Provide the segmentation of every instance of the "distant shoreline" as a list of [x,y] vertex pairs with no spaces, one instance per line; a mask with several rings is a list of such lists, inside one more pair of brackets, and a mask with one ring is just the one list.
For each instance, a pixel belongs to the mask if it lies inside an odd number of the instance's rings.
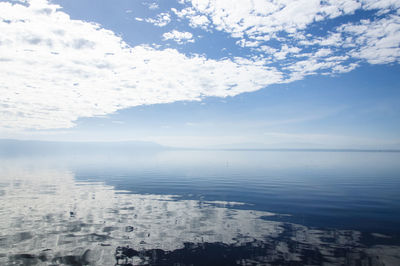
[[283,152],[392,152],[396,153],[400,152],[400,149],[317,149],[295,148],[262,148],[258,149],[254,148],[180,148],[168,147],[169,149],[176,150],[182,150],[205,151],[260,151]]
[[190,147],[181,147],[165,146],[155,142],[143,141],[106,141],[102,142],[96,141],[62,141],[28,140],[4,139],[0,139],[0,153],[32,151],[35,150],[39,152],[66,151],[86,150],[87,151],[94,150],[98,151],[103,150],[126,151],[138,150],[147,151],[145,150],[174,151],[252,151],[259,152],[263,151],[268,152],[359,152],[382,153],[400,153],[400,149],[370,148],[361,149],[363,148],[241,148],[207,147],[202,148]]

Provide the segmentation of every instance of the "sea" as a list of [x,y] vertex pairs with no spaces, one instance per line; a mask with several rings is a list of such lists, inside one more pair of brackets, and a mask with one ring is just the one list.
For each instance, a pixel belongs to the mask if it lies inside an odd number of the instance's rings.
[[323,150],[202,150],[168,149],[129,149],[122,152],[100,150],[89,152],[6,154],[0,155],[0,265],[390,265],[400,265],[400,151]]

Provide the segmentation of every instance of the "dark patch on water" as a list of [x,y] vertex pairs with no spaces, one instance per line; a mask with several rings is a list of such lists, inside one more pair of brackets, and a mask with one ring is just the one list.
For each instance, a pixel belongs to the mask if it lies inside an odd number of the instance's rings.
[[[183,248],[171,251],[167,251],[160,249],[138,250],[128,247],[117,247],[115,254],[116,265],[121,265],[128,266],[140,264],[141,265],[240,265],[257,265],[261,264],[274,265],[288,265],[292,266],[311,265],[321,265],[325,263],[333,263],[338,262],[342,265],[383,265],[378,258],[369,255],[362,251],[349,248],[338,248],[334,250],[334,259],[327,258],[317,249],[302,247],[301,251],[297,257],[292,259],[288,257],[286,253],[279,252],[273,242],[269,243],[258,241],[254,241],[238,245],[230,245],[218,242],[216,243],[185,243]],[[299,243],[289,243],[288,244],[288,249],[294,253],[298,252]]]

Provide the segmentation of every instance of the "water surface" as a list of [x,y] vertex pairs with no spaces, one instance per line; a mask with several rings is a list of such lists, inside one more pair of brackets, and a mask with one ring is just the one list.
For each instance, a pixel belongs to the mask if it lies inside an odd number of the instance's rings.
[[120,153],[115,152],[81,153],[58,155],[3,156],[0,161],[0,265],[133,265],[137,264],[174,265],[246,265],[267,263],[277,265],[400,265],[400,162],[400,153],[366,152],[186,151],[136,151]]

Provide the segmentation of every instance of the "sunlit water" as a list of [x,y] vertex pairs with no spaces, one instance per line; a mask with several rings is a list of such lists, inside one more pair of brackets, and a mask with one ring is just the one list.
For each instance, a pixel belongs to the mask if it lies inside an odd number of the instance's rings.
[[283,265],[400,265],[400,153],[368,152],[290,152],[256,151],[155,151],[149,152],[108,153],[1,157],[0,165],[0,265],[198,265],[249,265],[260,264]]

